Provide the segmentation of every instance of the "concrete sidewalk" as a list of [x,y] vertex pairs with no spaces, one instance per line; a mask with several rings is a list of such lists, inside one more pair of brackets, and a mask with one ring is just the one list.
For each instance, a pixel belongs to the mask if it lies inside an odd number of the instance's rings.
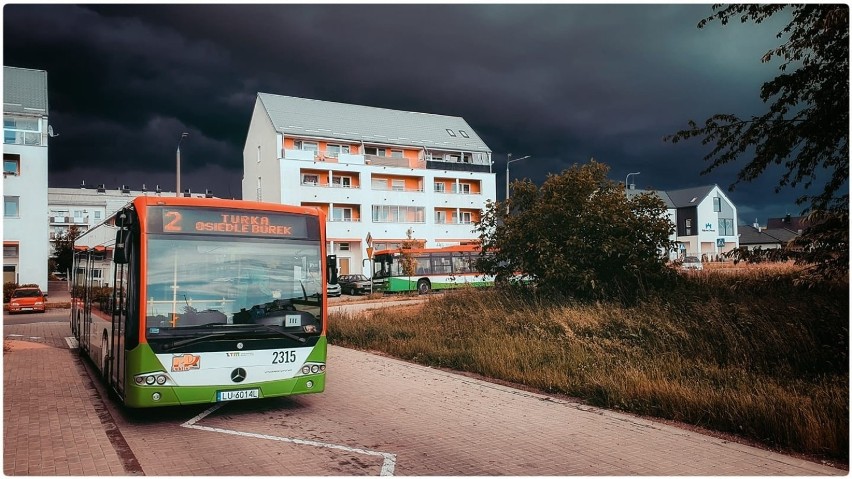
[[46,476],[65,475],[138,475],[141,471],[130,458],[120,458],[116,445],[122,444],[114,435],[120,435],[102,402],[76,350],[70,349],[64,338],[71,335],[68,323],[48,322],[22,325],[4,325],[3,380],[4,384],[3,401],[3,473],[8,475]]

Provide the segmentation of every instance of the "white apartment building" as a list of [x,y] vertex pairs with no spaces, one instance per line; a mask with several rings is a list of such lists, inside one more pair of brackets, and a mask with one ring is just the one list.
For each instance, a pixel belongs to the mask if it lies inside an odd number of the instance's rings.
[[244,149],[243,199],[318,207],[327,214],[328,253],[337,255],[340,274],[359,273],[370,275],[367,250],[369,235],[373,250],[398,247],[411,230],[412,237],[430,247],[457,245],[479,239],[473,229],[488,201],[496,201],[496,179],[492,168],[491,151],[463,118],[354,105],[262,93],[258,93]]
[[[143,184],[141,190],[131,190],[129,186],[124,185],[110,190],[103,184],[96,186],[87,186],[83,184],[78,188],[66,188],[54,187],[48,188],[48,217],[49,233],[45,239],[50,255],[54,255],[54,240],[66,234],[73,224],[81,235],[111,216],[138,196],[158,196],[175,197],[175,192],[163,191],[158,186],[150,190]],[[96,266],[93,273],[96,280],[104,284],[111,284],[112,273],[109,269],[110,256],[106,255],[102,263]],[[208,192],[203,194],[184,193],[184,196],[205,197],[213,196]]]
[[47,266],[48,244],[44,239],[48,236],[48,224],[44,219],[48,212],[48,139],[51,132],[48,122],[48,102],[47,75],[45,71],[4,66],[3,75],[4,101],[4,145],[3,149],[4,163],[3,193],[4,199],[3,243],[4,247],[3,276],[4,282],[30,283],[37,284],[46,292],[48,276]]

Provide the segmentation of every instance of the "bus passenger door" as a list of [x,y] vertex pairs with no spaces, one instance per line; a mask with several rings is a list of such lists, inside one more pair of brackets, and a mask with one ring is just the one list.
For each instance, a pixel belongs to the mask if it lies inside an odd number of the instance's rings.
[[129,269],[123,264],[115,264],[114,273],[114,282],[111,336],[109,347],[110,369],[109,381],[123,398],[125,359],[124,338],[127,321],[127,313],[126,274]]

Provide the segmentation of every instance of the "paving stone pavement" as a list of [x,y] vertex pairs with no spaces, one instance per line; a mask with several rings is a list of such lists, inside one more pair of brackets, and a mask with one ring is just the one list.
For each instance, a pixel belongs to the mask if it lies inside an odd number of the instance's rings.
[[98,408],[98,394],[87,375],[81,375],[80,356],[70,348],[64,338],[71,335],[68,323],[55,322],[4,326],[3,383],[3,474],[34,476],[75,475],[95,476],[104,475],[130,475],[134,473],[119,456],[108,433],[108,413]]
[[[343,348],[329,348],[329,386],[325,393],[264,403],[271,409],[249,402],[231,403],[200,421],[205,427],[278,437],[293,437],[393,452],[396,462],[395,475],[456,476],[473,475],[847,475],[848,471],[718,439],[647,420],[514,389],[447,372]],[[77,354],[63,340],[71,333],[66,322],[4,325],[4,337],[15,347],[3,355],[4,381],[4,441],[3,470],[6,475],[45,476],[212,475],[344,475],[377,474],[383,462],[380,457],[259,439],[237,440],[214,431],[185,429],[170,421],[131,424],[119,417],[111,417]],[[152,434],[162,444],[188,451],[183,457],[164,453],[164,448],[151,446]]]

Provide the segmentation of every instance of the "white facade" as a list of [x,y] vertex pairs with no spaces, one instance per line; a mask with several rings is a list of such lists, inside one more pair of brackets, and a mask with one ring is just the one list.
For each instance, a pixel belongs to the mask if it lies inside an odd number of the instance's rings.
[[48,275],[47,267],[48,243],[42,239],[48,237],[48,225],[45,219],[48,209],[48,137],[47,74],[43,71],[4,67],[4,177],[3,184],[4,206],[3,236],[4,246],[4,282],[11,281],[20,284],[37,284],[46,292]]
[[[102,185],[98,187],[64,188],[48,188],[48,213],[47,222],[49,226],[49,232],[45,239],[49,254],[45,256],[45,264],[48,257],[54,255],[53,241],[67,233],[71,226],[75,225],[81,235],[104,221],[139,196],[158,196],[175,197],[174,192],[156,190],[131,190],[125,186],[114,189],[107,189]],[[107,270],[108,260],[100,267],[95,269],[95,278],[105,284],[110,284],[111,272]],[[195,194],[192,196],[206,196],[203,194]],[[59,273],[68,273],[64,271]]]
[[[677,209],[677,240],[680,244],[682,256],[696,256],[703,258],[710,259],[739,247],[739,240],[736,207],[717,185],[703,189],[692,189],[667,192],[674,202]],[[693,194],[690,200],[685,199]]]
[[[371,236],[373,250],[399,246],[409,235],[429,247],[451,246],[479,239],[473,229],[488,201],[496,201],[496,178],[491,169],[490,151],[461,118],[377,109],[260,94],[255,107],[244,150],[243,199],[316,207],[327,214],[328,253],[337,255],[340,274],[361,273],[371,276],[366,237]],[[320,108],[324,115],[311,116],[313,108]],[[318,121],[312,128],[300,127],[300,122],[307,124]],[[467,139],[467,144],[454,143],[454,139]],[[323,125],[323,118],[333,118]],[[385,132],[375,125],[385,125]]]

